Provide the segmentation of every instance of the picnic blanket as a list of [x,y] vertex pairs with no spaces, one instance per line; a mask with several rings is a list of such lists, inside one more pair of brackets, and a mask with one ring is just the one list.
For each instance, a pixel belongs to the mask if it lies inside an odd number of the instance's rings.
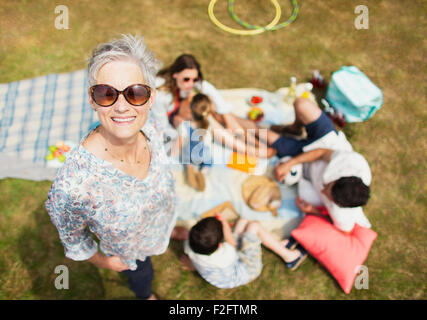
[[78,143],[83,135],[87,132],[91,124],[97,120],[97,115],[90,107],[87,94],[87,74],[85,70],[60,74],[51,74],[31,79],[13,82],[6,84],[0,84],[0,164],[0,178],[11,177],[35,180],[53,180],[56,174],[56,169],[48,167],[45,157],[49,146],[55,144],[59,141],[73,141]]
[[[85,69],[69,73],[53,74],[4,84],[0,84],[0,164],[0,179],[10,177],[34,180],[54,180],[57,169],[48,167],[45,157],[49,146],[61,141],[71,141],[78,143],[81,138],[98,119],[96,113],[91,109],[87,94],[87,74]],[[269,213],[253,211],[245,204],[241,195],[241,184],[249,176],[245,173],[225,167],[225,160],[224,165],[214,166],[208,179],[205,192],[199,193],[187,186],[184,178],[182,165],[173,165],[178,199],[178,214],[181,221],[191,222],[205,211],[225,201],[230,200],[242,217],[262,221],[272,225],[268,229],[279,229],[278,233],[289,235],[290,231],[298,225],[301,219],[301,215],[294,203],[296,188],[281,186],[282,198],[282,206],[278,211],[280,215],[276,218]],[[262,96],[263,100],[260,106],[264,111],[265,116],[261,125],[268,126],[272,124],[289,123],[294,120],[294,112],[292,107],[282,101],[288,89],[283,87],[274,92],[253,88],[220,90],[225,100],[230,102],[233,106],[232,112],[238,116],[245,118],[250,108],[248,101],[252,95]],[[267,163],[260,161],[258,165],[266,165],[266,175],[270,175],[277,158],[273,158]],[[226,151],[223,157],[228,158],[231,151]],[[296,88],[302,91],[303,83]]]

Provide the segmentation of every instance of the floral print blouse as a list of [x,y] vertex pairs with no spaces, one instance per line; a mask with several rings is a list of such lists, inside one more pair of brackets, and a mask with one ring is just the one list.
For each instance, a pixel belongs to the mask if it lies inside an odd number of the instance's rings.
[[98,238],[101,251],[108,256],[117,255],[132,270],[136,270],[136,260],[144,261],[147,256],[163,254],[169,243],[169,239],[177,217],[175,208],[176,202],[174,181],[159,133],[147,122],[141,130],[147,138],[151,154],[151,161],[147,177],[143,180],[131,176],[116,168],[109,162],[97,157],[82,146],[82,142],[87,138],[90,132],[83,137],[78,147],[71,151],[63,167],[58,170],[57,175],[49,192],[45,205],[53,223],[56,227],[67,257],[77,261],[90,259],[97,251],[99,247],[92,237],[91,232]]

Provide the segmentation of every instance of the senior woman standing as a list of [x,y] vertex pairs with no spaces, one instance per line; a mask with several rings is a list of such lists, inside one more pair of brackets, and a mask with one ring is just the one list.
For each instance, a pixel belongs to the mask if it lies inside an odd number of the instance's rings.
[[[67,258],[78,261],[87,260],[100,268],[105,268],[124,273],[128,276],[130,287],[139,299],[156,299],[151,290],[153,270],[149,256],[162,254],[166,249],[176,220],[174,182],[168,164],[161,137],[162,133],[157,131],[146,121],[155,99],[154,81],[158,63],[141,38],[130,36],[123,36],[122,38],[99,46],[93,53],[88,66],[90,104],[99,117],[100,125],[86,134],[82,139],[78,147],[71,152],[64,165],[58,172],[45,204],[52,221],[58,230]],[[89,230],[99,239],[101,254],[96,242],[92,240]]]

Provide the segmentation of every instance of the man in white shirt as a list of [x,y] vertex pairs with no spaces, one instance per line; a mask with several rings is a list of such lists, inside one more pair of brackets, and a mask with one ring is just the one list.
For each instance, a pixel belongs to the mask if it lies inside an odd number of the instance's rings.
[[368,164],[363,156],[353,151],[352,146],[347,140],[343,132],[336,132],[332,122],[318,106],[307,99],[299,98],[294,103],[296,119],[292,125],[280,128],[282,132],[301,133],[304,126],[308,134],[306,139],[296,139],[273,132],[269,132],[268,143],[277,149],[278,157],[293,156],[290,160],[279,164],[275,169],[276,180],[282,181],[294,165],[303,163],[303,177],[298,186],[300,198],[296,201],[299,208],[305,213],[320,214],[319,206],[325,206],[336,228],[347,233],[351,232],[355,224],[370,228],[371,225],[363,213],[362,206],[366,204],[370,194],[371,172]]

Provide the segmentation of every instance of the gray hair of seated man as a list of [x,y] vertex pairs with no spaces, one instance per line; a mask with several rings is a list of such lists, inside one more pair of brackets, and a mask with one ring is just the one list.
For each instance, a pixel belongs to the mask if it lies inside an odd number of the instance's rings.
[[94,86],[97,82],[96,78],[99,71],[104,64],[114,61],[124,61],[129,60],[135,62],[141,69],[146,84],[155,89],[155,76],[161,66],[160,61],[155,58],[155,54],[150,50],[147,47],[144,41],[144,37],[129,35],[122,35],[122,37],[99,45],[93,50],[92,55],[88,60],[88,82],[89,86]]

